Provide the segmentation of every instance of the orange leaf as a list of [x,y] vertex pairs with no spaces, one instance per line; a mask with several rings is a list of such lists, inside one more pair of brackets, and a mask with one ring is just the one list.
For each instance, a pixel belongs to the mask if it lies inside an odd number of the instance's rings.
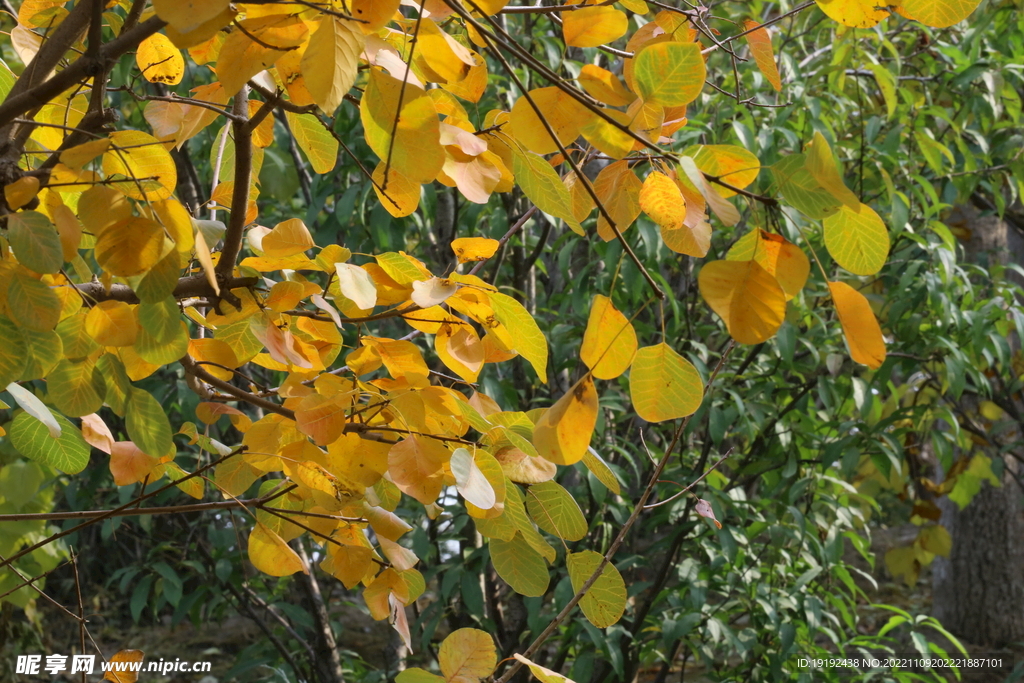
[[746,30],[754,29],[745,36],[750,48],[751,54],[762,73],[776,91],[781,91],[782,86],[769,34],[765,28],[754,28],[760,26],[759,22],[748,20],[743,24]]
[[843,282],[828,282],[829,286],[850,352],[851,357],[855,362],[866,365],[873,369],[879,368],[885,360],[886,354],[885,342],[878,322],[867,300],[861,293]]

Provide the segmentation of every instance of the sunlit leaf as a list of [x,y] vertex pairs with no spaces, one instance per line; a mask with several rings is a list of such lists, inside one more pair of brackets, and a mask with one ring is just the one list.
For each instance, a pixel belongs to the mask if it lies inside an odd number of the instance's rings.
[[581,379],[541,416],[534,429],[533,442],[539,454],[546,459],[559,465],[571,465],[582,459],[589,446],[597,418],[598,406],[598,399],[591,375],[589,373]]
[[302,67],[306,88],[318,106],[328,115],[332,115],[354,83],[357,73],[359,56],[363,49],[365,39],[356,22],[332,16],[323,16],[317,30],[312,33],[302,58]]
[[878,322],[866,298],[859,292],[843,282],[828,282],[829,287],[848,345],[851,357],[854,361],[876,369],[882,365],[886,356],[885,342]]
[[184,59],[180,51],[171,41],[168,37],[160,33],[155,33],[142,41],[139,45],[136,52],[136,63],[144,78],[150,82],[171,85],[177,85],[182,79],[185,69]]
[[785,293],[787,301],[791,299],[801,291],[807,280],[810,270],[810,261],[800,248],[779,235],[761,230],[752,230],[737,241],[726,255],[726,260],[744,261],[753,259],[768,273],[776,278]]
[[[626,606],[626,587],[621,575],[612,563],[607,563],[602,570],[600,576],[585,593],[579,604],[584,614],[593,625],[599,628],[606,628],[617,622],[621,618]],[[580,591],[583,585],[598,568],[604,557],[591,549],[567,554],[566,561],[570,578],[574,591]]]
[[541,529],[564,540],[577,541],[583,539],[588,530],[588,525],[579,506],[566,489],[553,481],[547,481],[529,486],[526,495],[526,505],[531,517]]
[[562,14],[563,23],[562,30],[564,41],[567,46],[580,47],[593,47],[612,42],[623,36],[628,28],[628,20],[625,12],[609,6],[593,6],[567,12]]
[[580,359],[589,367],[596,378],[609,380],[617,377],[627,370],[632,362],[637,348],[637,337],[632,325],[626,317],[616,309],[610,299],[599,294],[594,297],[580,352]]
[[880,271],[887,259],[890,246],[889,236],[883,221],[871,208],[864,204],[858,204],[857,208],[852,209],[843,204],[838,212],[825,218],[823,222],[825,245],[829,252],[839,265],[852,273],[859,275],[872,275]]
[[488,677],[493,671],[497,662],[497,652],[492,635],[478,629],[470,628],[461,628],[447,636],[438,650],[438,660],[444,679],[450,683],[460,683],[464,681],[474,681]]
[[699,374],[694,366],[665,343],[642,348],[637,351],[630,373],[629,387],[634,409],[641,418],[650,422],[660,422],[687,416],[697,411],[703,399],[703,383]]
[[738,342],[744,344],[758,344],[774,336],[784,319],[786,307],[785,294],[775,278],[769,274],[755,261],[719,261],[706,262],[699,273],[698,281],[702,297],[725,322],[731,336]]
[[696,43],[660,42],[643,48],[635,58],[633,68],[633,74],[636,81],[638,94],[644,101],[666,107],[686,105],[695,100],[703,89],[706,76],[706,69],[700,45]]
[[521,532],[517,532],[511,541],[505,541],[498,538],[491,538],[488,543],[492,563],[497,573],[515,592],[528,597],[542,596],[546,592],[549,582],[548,568],[544,558],[525,541]]
[[760,22],[748,19],[744,24],[744,29],[750,31],[745,37],[750,48],[751,55],[765,78],[776,91],[781,91],[782,85],[769,33],[765,28],[759,28]]
[[287,576],[300,571],[306,571],[304,565],[296,552],[276,533],[260,522],[256,522],[248,540],[248,555],[250,561],[256,569],[271,576]]

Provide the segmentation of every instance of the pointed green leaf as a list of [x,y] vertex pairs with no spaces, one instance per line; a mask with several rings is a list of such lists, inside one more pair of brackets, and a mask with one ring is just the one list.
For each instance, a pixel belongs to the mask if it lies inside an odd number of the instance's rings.
[[563,220],[578,234],[583,235],[583,228],[573,215],[571,198],[568,190],[557,173],[543,157],[528,151],[523,151],[513,148],[513,170],[517,183],[530,200],[543,212]]

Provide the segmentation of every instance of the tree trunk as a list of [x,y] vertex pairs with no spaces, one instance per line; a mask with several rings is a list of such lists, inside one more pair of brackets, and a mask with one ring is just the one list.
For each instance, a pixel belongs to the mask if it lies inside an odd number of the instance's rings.
[[[933,565],[933,613],[951,632],[974,644],[999,647],[1024,638],[1024,508],[1021,489],[1013,476],[1021,473],[1016,461],[1007,457],[1002,487],[992,487],[987,481],[963,511],[945,497],[938,502],[943,514],[940,522],[951,533],[953,544],[949,558],[937,557]],[[1009,261],[1024,265],[1024,237],[1015,227],[993,216],[981,217],[973,207],[957,208],[949,222],[953,225],[970,229],[971,236],[966,248],[968,261],[988,266]],[[1012,340],[1012,346],[1019,349],[1019,340]]]

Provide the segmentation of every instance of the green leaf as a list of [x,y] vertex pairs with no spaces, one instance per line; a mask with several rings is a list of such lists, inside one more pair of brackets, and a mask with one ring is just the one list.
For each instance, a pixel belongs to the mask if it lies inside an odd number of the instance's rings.
[[421,668],[413,667],[401,671],[395,678],[395,683],[444,683],[445,679],[435,674],[429,672]]
[[[617,622],[621,617],[625,609],[627,596],[625,584],[620,574],[613,564],[607,563],[603,569],[600,576],[586,592],[579,604],[587,619],[597,628],[605,628]],[[594,574],[603,559],[602,555],[594,551],[585,550],[580,552],[567,554],[567,564],[570,578],[574,591],[579,592],[584,583]]]
[[140,303],[136,310],[137,318],[142,328],[158,343],[163,344],[172,340],[178,330],[181,317],[180,311],[174,298],[169,296],[158,302],[152,303]]
[[150,393],[137,387],[132,387],[129,393],[126,408],[126,426],[129,438],[143,452],[154,457],[162,457],[173,452],[174,447],[170,424],[162,406]]
[[805,158],[805,167],[824,189],[849,208],[854,209],[859,203],[859,199],[845,184],[839,167],[827,142],[820,132],[815,131],[812,141],[806,148]]
[[85,326],[85,313],[83,312],[67,317],[58,324],[55,331],[61,339],[63,350],[63,355],[68,358],[79,359],[88,356],[100,348],[94,339],[87,332]]
[[613,493],[617,495],[621,493],[620,485],[617,477],[605,461],[592,448],[588,448],[587,452],[583,456],[582,462],[601,483]]
[[3,60],[0,60],[0,101],[6,98],[17,79],[17,77]]
[[507,328],[516,345],[515,350],[532,365],[542,383],[547,383],[546,369],[548,357],[547,341],[534,319],[522,304],[510,296],[490,291],[489,296],[491,305],[499,322]]
[[887,111],[887,118],[891,119],[895,111],[898,104],[897,89],[897,81],[895,76],[886,68],[879,64],[870,64],[868,68],[871,70],[874,75],[885,102]]
[[633,73],[639,95],[647,103],[668,107],[683,106],[695,100],[703,89],[706,77],[706,68],[699,43],[690,42],[676,42],[672,41],[653,44],[641,50],[635,58]]
[[36,211],[22,211],[8,216],[8,237],[19,262],[26,267],[38,273],[58,273],[63,264],[63,253],[59,236],[55,227],[45,215]]
[[784,157],[771,168],[779,189],[784,198],[785,202],[810,218],[819,220],[835,213],[841,204],[834,196],[822,187],[806,168],[806,157],[802,154],[792,154]]
[[28,349],[21,332],[7,317],[0,315],[0,337],[3,341],[3,353],[0,353],[0,386],[6,386],[12,382],[19,380],[22,373],[28,362]]
[[546,562],[524,539],[520,532],[510,542],[492,538],[489,542],[491,560],[498,575],[516,592],[527,597],[538,597],[544,595],[550,581]]
[[700,406],[703,399],[703,382],[695,367],[664,342],[638,350],[634,359],[629,380],[630,394],[636,414],[649,422],[660,422],[687,416],[694,413]]
[[139,283],[135,288],[136,293],[143,305],[152,304],[163,301],[172,295],[174,289],[177,284],[181,270],[179,253],[172,249],[150,269],[141,279]]
[[19,381],[28,381],[41,378],[47,375],[63,357],[62,341],[57,333],[51,330],[45,331],[36,331],[28,329],[20,330],[27,352],[27,361]]
[[330,134],[313,114],[296,114],[286,111],[286,117],[290,128],[295,140],[307,157],[314,171],[319,174],[324,174],[333,170],[336,164],[339,146],[338,141]]
[[49,331],[54,329],[60,318],[61,304],[56,294],[44,283],[20,272],[15,272],[8,287],[7,298],[8,312],[12,320],[22,328],[35,331]]
[[564,221],[578,234],[584,235],[583,228],[573,215],[571,195],[558,174],[544,158],[534,153],[513,148],[513,172],[517,182],[524,193],[541,211]]
[[187,327],[185,321],[177,320],[177,333],[169,341],[162,343],[154,337],[144,328],[139,331],[134,349],[143,360],[155,365],[166,365],[177,361],[187,353],[189,340]]
[[553,562],[556,557],[556,551],[537,530],[528,517],[523,496],[521,490],[506,477],[506,489],[505,512],[503,516],[508,517],[510,521],[519,532],[530,547],[549,562]]
[[90,448],[82,436],[78,428],[62,415],[54,414],[54,417],[61,426],[61,435],[56,438],[51,437],[48,428],[41,422],[25,412],[20,412],[9,427],[9,434],[11,442],[22,455],[43,464],[52,466],[67,474],[76,474],[82,471],[89,462]]
[[104,378],[96,366],[95,362],[88,359],[69,360],[65,359],[47,376],[47,383],[50,399],[58,410],[71,417],[81,417],[95,412],[102,407],[106,389]]
[[564,540],[575,541],[581,540],[587,533],[588,525],[578,504],[565,488],[553,481],[531,485],[527,491],[526,505],[530,515],[540,528]]
[[871,208],[864,204],[859,204],[859,210],[853,210],[845,205],[841,206],[838,212],[824,219],[824,239],[827,250],[841,267],[857,275],[872,275],[880,271],[886,261],[890,246],[889,236],[883,221]]

